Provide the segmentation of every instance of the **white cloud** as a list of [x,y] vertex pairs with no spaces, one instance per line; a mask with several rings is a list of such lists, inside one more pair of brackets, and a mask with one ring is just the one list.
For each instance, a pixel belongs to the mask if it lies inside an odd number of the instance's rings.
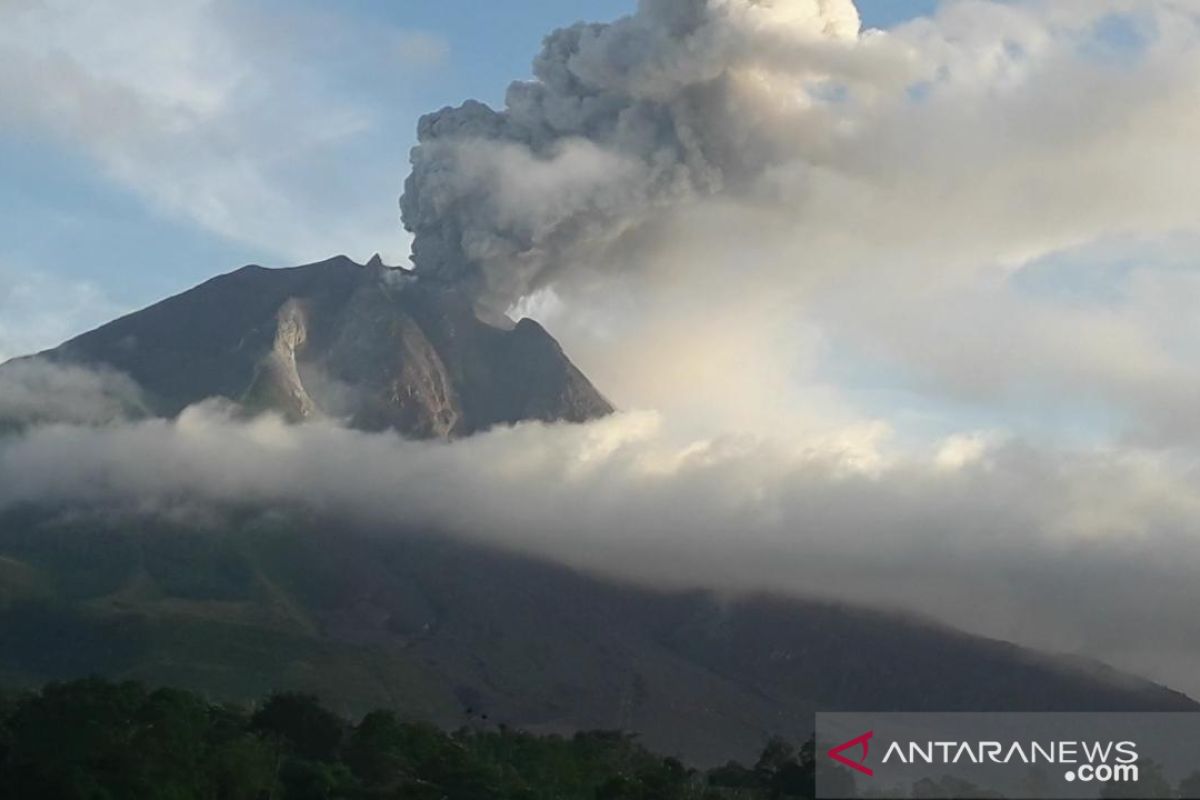
[[[925,414],[986,412],[1000,429],[1023,430],[1046,413],[1100,420],[1092,438],[1113,437],[1173,445],[1200,434],[1189,410],[1200,381],[1194,358],[1200,331],[1184,323],[1196,298],[1198,262],[1163,251],[1200,238],[1200,210],[1193,199],[1200,180],[1200,16],[1194,3],[1142,0],[1075,3],[962,0],[889,32],[838,36],[826,43],[836,62],[806,61],[801,69],[773,48],[696,50],[694,39],[660,46],[644,18],[545,56],[547,88],[514,92],[512,132],[492,134],[498,123],[474,112],[459,115],[473,135],[499,135],[542,155],[545,143],[522,132],[533,118],[565,136],[588,135],[599,148],[646,162],[632,180],[632,201],[620,193],[621,173],[573,182],[569,203],[520,205],[517,187],[494,188],[437,155],[453,141],[452,126],[432,140],[431,158],[461,180],[448,197],[462,197],[467,218],[449,225],[504,291],[532,280],[552,331],[618,403],[710,418],[711,427],[777,428],[795,417],[806,429],[885,412],[855,409],[834,358],[855,358],[875,373],[876,389],[904,389]],[[595,121],[641,97],[641,80],[652,81],[653,98],[677,89],[660,111],[670,121],[643,136]],[[1052,256],[1074,262],[1056,278],[1106,299],[1070,297],[1029,281]],[[794,56],[813,56],[813,38],[767,24],[752,34],[793,40]],[[714,61],[740,80],[703,103],[705,80],[719,71]],[[1127,276],[1099,269],[1116,247],[1135,265]],[[1130,42],[1109,42],[1112,19],[1138,33]],[[661,170],[666,188],[646,200],[639,192]],[[709,27],[747,34],[714,11]],[[526,225],[521,209],[546,227]]]
[[146,409],[140,388],[129,377],[109,369],[91,369],[70,365],[55,365],[42,360],[27,359],[0,365],[0,429],[11,427],[22,429],[31,425],[59,423],[94,424],[111,423],[145,415]]
[[283,4],[270,13],[220,0],[68,2],[64,0],[21,0],[0,5],[0,96],[0,124],[48,132],[91,157],[110,178],[138,193],[155,207],[218,234],[300,262],[345,251],[364,259],[377,249],[397,261],[407,254],[407,238],[400,229],[394,202],[402,178],[403,153],[363,153],[362,138],[378,130],[381,110],[345,89],[338,81],[393,80],[400,70],[418,76],[446,58],[446,43],[426,32],[368,25]]
[[623,414],[584,425],[529,424],[485,433],[453,444],[405,441],[394,435],[357,433],[323,423],[292,427],[273,417],[237,422],[212,405],[188,409],[177,422],[154,421],[104,428],[50,426],[0,444],[0,508],[31,501],[213,521],[222,509],[253,507],[332,515],[343,522],[358,519],[375,531],[436,530],[562,561],[582,569],[662,587],[703,587],[734,591],[766,589],[871,604],[927,615],[971,630],[1057,651],[1084,653],[1197,692],[1200,625],[1193,611],[1200,596],[1193,569],[1200,555],[1200,503],[1194,464],[1144,452],[1097,449],[1063,452],[1015,441],[951,441],[926,453],[907,455],[878,449],[866,464],[860,448],[803,437],[679,439],[653,414]]

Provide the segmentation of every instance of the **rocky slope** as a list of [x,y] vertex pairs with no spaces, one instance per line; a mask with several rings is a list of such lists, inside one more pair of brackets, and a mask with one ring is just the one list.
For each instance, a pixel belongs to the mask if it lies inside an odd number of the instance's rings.
[[507,328],[480,321],[469,302],[453,288],[414,279],[404,270],[386,268],[375,258],[366,267],[340,257],[319,263],[285,270],[247,266],[77,337],[36,357],[55,364],[99,368],[129,377],[141,388],[144,409],[154,415],[173,416],[189,405],[213,397],[227,398],[255,410],[277,410],[296,420],[329,415],[366,430],[393,428],[412,437],[453,437],[520,420],[581,421],[609,413],[613,409],[538,323],[526,318]]

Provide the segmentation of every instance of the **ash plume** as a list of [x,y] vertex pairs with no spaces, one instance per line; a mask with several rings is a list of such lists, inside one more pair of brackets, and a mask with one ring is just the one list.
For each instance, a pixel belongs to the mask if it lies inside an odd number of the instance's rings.
[[751,194],[767,166],[818,157],[830,131],[820,123],[820,99],[847,85],[896,73],[904,54],[877,31],[862,35],[857,10],[850,0],[643,0],[635,13],[609,24],[578,24],[550,33],[533,64],[534,80],[512,83],[502,111],[473,100],[422,117],[401,204],[404,223],[414,235],[412,257],[418,275],[466,284],[481,307],[502,311],[520,298],[569,272],[622,267],[618,244],[660,216],[697,199],[726,193]]

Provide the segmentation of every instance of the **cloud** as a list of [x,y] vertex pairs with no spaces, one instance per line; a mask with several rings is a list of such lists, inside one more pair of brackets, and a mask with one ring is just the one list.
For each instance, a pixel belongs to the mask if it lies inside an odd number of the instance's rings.
[[54,346],[73,333],[107,321],[123,310],[98,287],[90,282],[65,279],[37,270],[21,270],[0,266],[0,362]]
[[113,427],[44,426],[0,445],[0,508],[30,502],[208,519],[222,508],[275,508],[360,521],[381,532],[432,529],[554,559],[581,569],[659,587],[703,587],[729,591],[768,589],[921,613],[972,630],[1058,651],[1090,654],[1194,691],[1200,629],[1193,612],[1200,595],[1192,567],[1200,553],[1200,505],[1194,465],[1143,452],[1099,449],[1061,452],[1018,441],[952,440],[927,453],[901,454],[878,447],[874,458],[834,440],[729,438],[705,440],[678,439],[653,413],[624,414],[584,425],[524,424],[449,444],[405,441],[395,435],[352,432],[324,422],[292,427],[271,416],[240,422],[215,405],[190,408],[176,421],[148,421]]
[[[1047,414],[1087,417],[1085,435],[1168,445],[1197,437],[1187,407],[1197,381],[1192,357],[1200,335],[1178,322],[1195,295],[1195,258],[1162,263],[1163,251],[1200,233],[1193,189],[1199,179],[1200,21],[1193,3],[1149,0],[1053,3],[961,0],[886,32],[861,30],[850,2],[651,2],[612,24],[580,24],[551,34],[535,61],[535,81],[514,83],[499,111],[473,101],[425,116],[402,203],[419,271],[467,281],[486,306],[536,310],[581,364],[619,403],[762,430],[794,422],[801,426],[933,415],[988,416],[998,428],[1033,431]],[[1072,262],[1057,278],[1107,299],[1062,295],[1035,279],[1054,260]],[[862,405],[869,391],[902,393],[911,407],[889,411]],[[1118,246],[1133,265],[1123,274],[1096,268]],[[848,387],[842,360],[874,374]]]
[[77,366],[53,364],[42,359],[23,359],[0,365],[0,430],[53,423],[96,424],[110,423],[143,416],[147,413],[141,390],[133,380],[123,374],[107,369],[91,369]]
[[[761,207],[757,228],[789,223],[794,245],[869,230],[866,242],[901,255],[922,254],[936,240],[944,263],[982,258],[1012,262],[1117,232],[1160,233],[1198,222],[1189,191],[1200,165],[1190,145],[1200,125],[1194,103],[1197,29],[1195,17],[1168,3],[1096,3],[1067,15],[1037,3],[960,2],[891,32],[859,31],[857,14],[849,1],[784,3],[717,0],[710,2],[644,3],[637,13],[610,24],[580,24],[551,34],[534,63],[536,81],[512,83],[502,111],[472,101],[425,116],[403,201],[418,270],[466,276],[477,282],[484,301],[502,305],[579,272],[617,270],[642,254],[621,249],[636,233],[711,196]],[[1145,21],[1154,34],[1128,59],[1098,59],[1089,48],[1104,42],[1103,21],[1115,15]],[[538,170],[559,176],[553,204],[525,188]],[[613,170],[573,170],[574,156],[586,151],[593,165],[607,157]],[[521,155],[526,169],[507,169]]]
[[657,214],[715,194],[744,191],[798,147],[821,147],[828,134],[820,112],[811,113],[816,97],[834,81],[856,86],[902,85],[895,76],[908,71],[909,53],[881,34],[859,35],[859,18],[851,0],[798,0],[789,3],[724,0],[720,2],[646,2],[634,14],[610,24],[579,24],[551,33],[534,62],[535,81],[512,83],[502,112],[473,101],[423,116],[402,201],[405,223],[414,234],[413,259],[418,272],[470,281],[483,304],[502,309],[561,274],[588,269]]
[[808,307],[809,320],[862,359],[903,371],[907,385],[920,394],[960,405],[998,409],[999,420],[1018,425],[1020,414],[1043,416],[1046,428],[1092,424],[1091,440],[1117,439],[1163,447],[1196,446],[1198,432],[1192,399],[1200,388],[1200,375],[1190,354],[1200,335],[1186,309],[1200,300],[1200,288],[1194,255],[1194,235],[1173,243],[1174,254],[1157,243],[1106,237],[1086,246],[1063,251],[1010,272],[992,268],[928,283],[915,292],[907,285],[912,273],[880,276],[874,293],[864,293],[845,283]]
[[390,165],[372,140],[390,120],[378,97],[367,99],[359,87],[377,85],[380,75],[426,75],[446,59],[446,42],[427,32],[363,23],[293,5],[275,7],[204,0],[72,3],[61,0],[20,0],[0,6],[0,56],[7,66],[0,76],[0,121],[6,129],[48,134],[89,157],[116,183],[137,193],[154,209],[284,258],[310,261],[343,251],[365,258],[377,249],[398,260],[409,250],[391,202],[403,166],[398,152]]

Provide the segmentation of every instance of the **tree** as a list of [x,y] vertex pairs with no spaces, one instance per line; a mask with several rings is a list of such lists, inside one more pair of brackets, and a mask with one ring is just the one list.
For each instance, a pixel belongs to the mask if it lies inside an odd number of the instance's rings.
[[793,746],[781,737],[771,737],[765,746],[754,768],[757,773],[764,779],[764,783],[768,783],[779,770],[787,764],[794,761],[796,755]]
[[346,724],[339,717],[322,707],[315,696],[301,693],[285,692],[272,694],[251,719],[252,730],[279,738],[300,757],[311,760],[330,761],[336,760]]
[[368,786],[378,786],[393,780],[411,768],[407,746],[412,738],[392,711],[378,710],[367,714],[351,734],[345,748],[344,759],[352,771]]
[[14,742],[6,756],[1,796],[38,797],[144,796],[145,783],[140,779],[139,770],[144,766],[129,746],[135,731],[135,718],[146,697],[145,689],[136,683],[113,684],[95,678],[63,684],[49,684],[37,695],[18,705],[7,721]]
[[428,723],[401,721],[392,711],[373,711],[353,726],[320,706],[312,696],[289,693],[271,695],[252,715],[236,706],[214,705],[193,693],[171,689],[148,691],[139,684],[90,680],[48,685],[39,692],[10,700],[0,711],[0,797],[99,800],[134,797],[144,800],[387,800],[402,797],[411,800],[777,800],[812,797],[814,762],[812,741],[797,750],[781,739],[769,742],[753,770],[733,762],[705,776],[673,758],[657,756],[638,743],[633,735],[617,731],[580,732],[568,738],[508,730],[446,732]]

